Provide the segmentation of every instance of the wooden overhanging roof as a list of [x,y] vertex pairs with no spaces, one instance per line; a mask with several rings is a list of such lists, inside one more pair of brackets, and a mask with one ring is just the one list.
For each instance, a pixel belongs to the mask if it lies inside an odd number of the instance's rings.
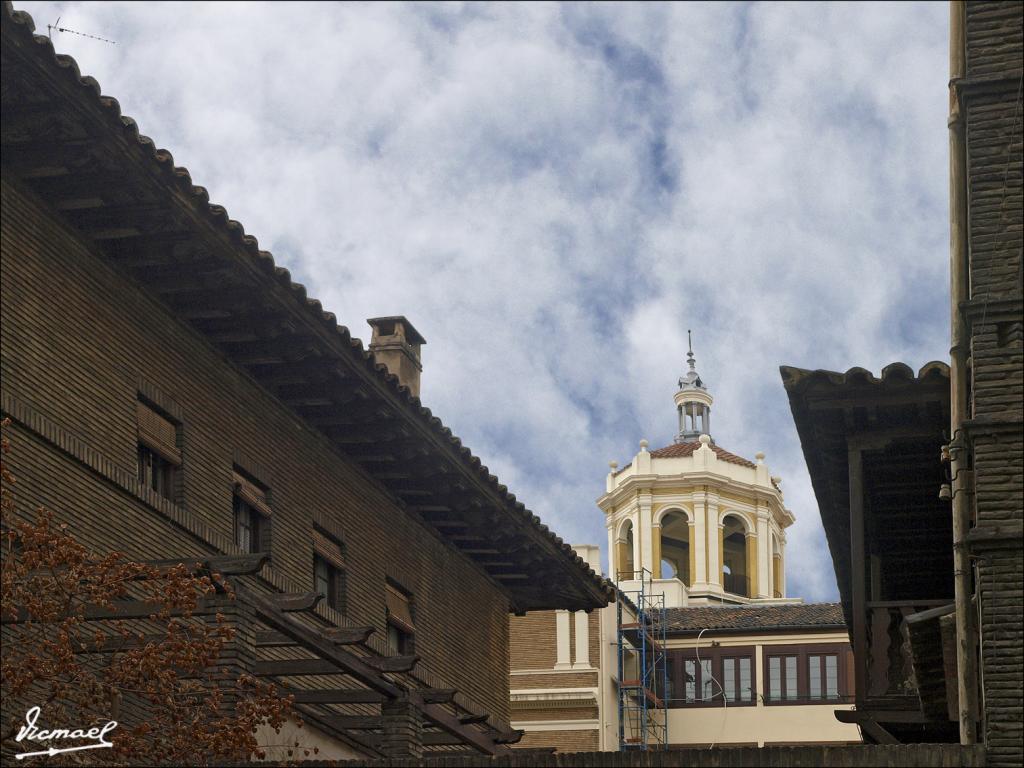
[[849,449],[858,447],[877,451],[864,458],[865,492],[871,496],[872,513],[885,518],[885,530],[874,537],[873,546],[886,548],[894,557],[888,559],[906,571],[901,576],[909,589],[940,585],[951,574],[941,570],[952,554],[949,542],[936,532],[935,520],[949,521],[948,503],[939,499],[940,486],[944,481],[939,451],[949,424],[949,367],[941,362],[930,362],[916,373],[902,362],[885,366],[879,379],[863,368],[853,368],[844,373],[781,366],[780,370],[816,496],[833,561],[843,607],[849,624],[852,600],[850,538]]
[[171,154],[140,133],[133,119],[121,114],[117,100],[102,95],[95,79],[81,76],[73,58],[56,54],[48,37],[34,35],[32,18],[5,1],[2,14],[2,159],[4,177],[19,179],[113,263],[215,346],[218,350],[386,488],[404,509],[479,566],[508,596],[513,611],[597,608],[613,599],[613,589],[515,497],[448,428],[391,376],[347,329],[283,269],[222,207],[211,203],[206,189],[194,185],[187,169],[175,166]]

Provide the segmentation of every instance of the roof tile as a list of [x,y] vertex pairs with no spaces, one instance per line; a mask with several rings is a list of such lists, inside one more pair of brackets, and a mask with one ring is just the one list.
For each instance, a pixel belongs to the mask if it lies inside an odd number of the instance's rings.
[[698,632],[702,630],[741,630],[760,631],[776,629],[811,628],[846,628],[840,603],[815,603],[811,604],[732,606],[717,605],[667,609],[667,630],[669,634]]
[[[701,443],[695,441],[678,443],[655,450],[651,452],[652,458],[669,458],[690,456],[700,447]],[[712,443],[710,447],[720,460],[755,469],[755,464]]]

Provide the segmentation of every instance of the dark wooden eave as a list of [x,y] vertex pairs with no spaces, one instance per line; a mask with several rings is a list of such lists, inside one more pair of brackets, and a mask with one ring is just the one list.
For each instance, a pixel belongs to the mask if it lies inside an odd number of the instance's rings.
[[590,610],[612,600],[614,590],[533,514],[426,408],[319,304],[220,206],[211,204],[206,189],[193,185],[189,173],[139,131],[133,120],[121,114],[117,100],[102,95],[95,80],[81,76],[72,57],[56,55],[48,38],[34,35],[32,18],[5,2],[2,14],[2,69],[0,146],[5,180],[28,188],[111,263],[157,299],[312,428],[379,482],[411,516],[469,559],[504,591],[514,612],[551,609]]
[[879,379],[863,368],[853,368],[845,373],[784,367],[780,368],[833,560],[844,613],[850,625],[851,585],[850,516],[848,460],[850,448],[877,446],[877,460],[864,468],[877,509],[892,509],[885,537],[878,537],[877,545],[904,552],[915,567],[905,578],[934,583],[949,575],[941,567],[952,555],[945,537],[931,535],[914,523],[940,515],[949,518],[938,497],[942,478],[939,450],[949,423],[949,369],[945,363],[933,362],[922,367],[918,374],[900,362],[885,367]]

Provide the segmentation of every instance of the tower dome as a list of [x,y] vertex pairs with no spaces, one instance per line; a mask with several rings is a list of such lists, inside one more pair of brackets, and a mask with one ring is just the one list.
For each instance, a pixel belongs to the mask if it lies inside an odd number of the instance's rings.
[[696,442],[703,433],[710,437],[710,411],[713,399],[696,369],[692,345],[692,333],[688,330],[689,350],[687,354],[687,361],[689,369],[678,381],[679,388],[674,396],[679,420],[679,431],[675,438],[676,443]]

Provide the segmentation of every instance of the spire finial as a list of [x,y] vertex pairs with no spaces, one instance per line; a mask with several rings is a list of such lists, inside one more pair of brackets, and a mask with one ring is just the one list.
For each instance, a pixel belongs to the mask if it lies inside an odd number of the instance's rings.
[[695,371],[695,358],[693,353],[692,344],[692,333],[688,328],[688,347],[687,360],[689,367],[691,371]]

